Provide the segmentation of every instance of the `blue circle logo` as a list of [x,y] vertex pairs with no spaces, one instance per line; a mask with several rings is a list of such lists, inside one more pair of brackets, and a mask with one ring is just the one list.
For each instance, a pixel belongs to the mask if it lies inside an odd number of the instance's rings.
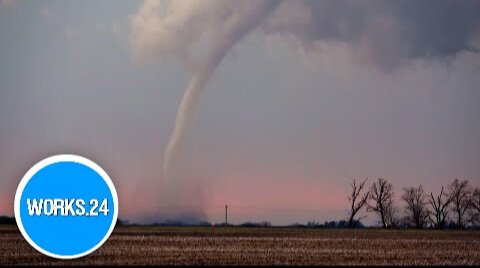
[[114,186],[110,178],[102,168],[90,160],[76,155],[56,155],[43,160],[36,164],[25,174],[18,187],[15,198],[14,207],[16,222],[23,236],[35,249],[48,256],[63,259],[70,259],[82,257],[96,250],[107,240],[114,228],[118,217],[118,197]]

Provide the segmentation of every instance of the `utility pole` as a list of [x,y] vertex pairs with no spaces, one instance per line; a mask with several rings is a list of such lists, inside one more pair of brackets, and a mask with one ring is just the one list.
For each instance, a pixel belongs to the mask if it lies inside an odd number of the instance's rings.
[[228,226],[228,205],[225,205],[225,226]]

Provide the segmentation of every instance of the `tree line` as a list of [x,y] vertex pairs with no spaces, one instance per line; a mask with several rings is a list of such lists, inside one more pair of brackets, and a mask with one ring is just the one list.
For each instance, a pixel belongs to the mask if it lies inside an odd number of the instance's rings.
[[353,179],[351,183],[351,191],[348,198],[350,206],[348,216],[348,227],[354,227],[356,222],[361,220],[366,216],[360,217],[356,217],[362,209],[377,216],[383,228],[407,227],[412,228],[428,228],[443,229],[447,227],[454,228],[480,227],[480,187],[473,187],[468,180],[460,180],[456,179],[449,184],[446,189],[442,186],[439,194],[427,193],[424,189],[422,185],[405,188],[402,189],[401,201],[403,202],[403,209],[399,209],[395,204],[394,195],[394,187],[387,179],[379,178],[371,184],[368,189],[366,184],[368,179],[361,180]]

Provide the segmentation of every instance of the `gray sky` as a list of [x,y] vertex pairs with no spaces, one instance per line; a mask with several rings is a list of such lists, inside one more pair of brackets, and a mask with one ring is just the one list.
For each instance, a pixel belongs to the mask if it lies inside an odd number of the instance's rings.
[[[431,19],[420,20],[409,2],[398,1],[385,7],[373,8],[375,2],[357,2],[346,9],[341,3],[334,7],[327,1],[306,2],[305,6],[323,11],[310,16],[311,21],[297,20],[293,11],[289,16],[281,13],[302,8],[282,4],[268,21],[237,44],[221,64],[203,95],[197,115],[188,162],[193,199],[188,201],[202,203],[209,221],[222,222],[224,203],[232,204],[232,222],[267,220],[277,224],[345,218],[350,179],[385,177],[393,182],[398,198],[402,187],[423,184],[426,190],[435,192],[455,178],[468,179],[476,186],[480,186],[480,55],[474,51],[480,47],[478,15],[472,17],[471,10],[479,2],[457,1],[458,5],[442,9],[442,4],[417,8],[431,11]],[[105,168],[114,181],[120,196],[120,217],[136,221],[156,220],[162,210],[169,210],[160,202],[163,153],[173,127],[176,110],[192,73],[181,62],[173,58],[145,62],[135,61],[130,46],[130,20],[143,3],[132,1],[0,1],[0,214],[13,214],[13,197],[20,178],[33,164],[52,154],[73,153],[90,158]],[[339,15],[338,28],[317,25],[331,25]],[[369,214],[367,222],[375,222],[375,216]],[[400,29],[400,38],[391,29]],[[364,19],[373,15],[378,21]]]

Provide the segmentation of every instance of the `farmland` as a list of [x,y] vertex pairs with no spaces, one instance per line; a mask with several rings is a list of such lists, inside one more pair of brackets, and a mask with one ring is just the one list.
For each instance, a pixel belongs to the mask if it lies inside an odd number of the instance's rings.
[[364,229],[353,230],[341,229],[306,229],[284,228],[191,227],[117,227],[109,240],[99,249],[86,257],[69,261],[52,259],[37,252],[26,242],[14,226],[8,227],[0,227],[0,265],[11,264],[92,264],[101,265],[112,264],[146,264],[173,265],[196,264],[204,265],[211,264],[262,264],[301,264],[305,265],[322,264],[451,264],[469,264],[480,265],[480,231],[394,230]]

